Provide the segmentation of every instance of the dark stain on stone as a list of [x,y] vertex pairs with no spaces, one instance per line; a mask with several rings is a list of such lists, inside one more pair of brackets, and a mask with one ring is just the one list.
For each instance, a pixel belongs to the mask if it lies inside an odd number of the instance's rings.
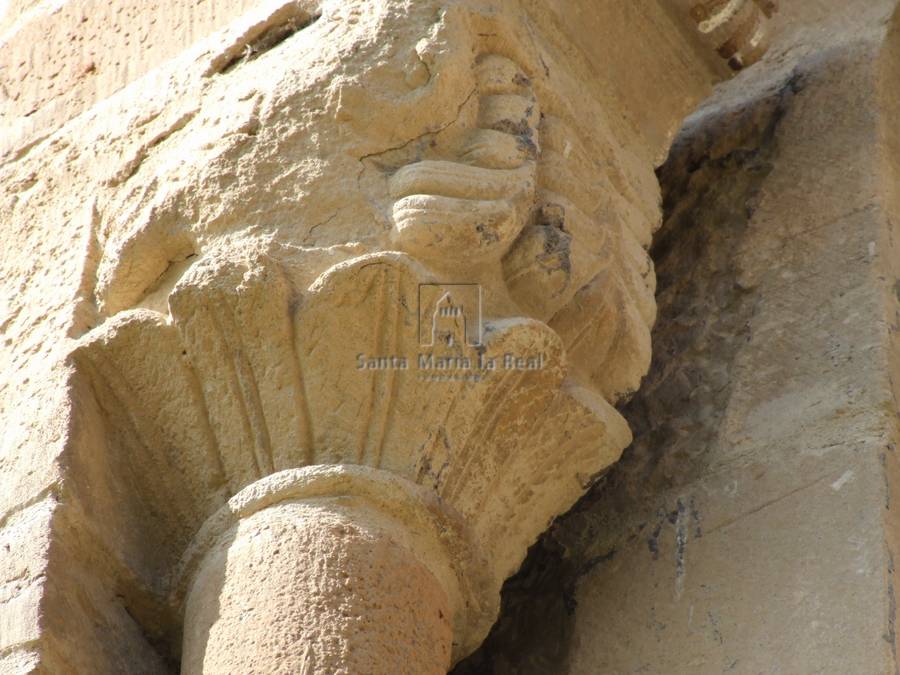
[[897,649],[896,620],[897,606],[894,579],[895,575],[895,570],[893,553],[888,546],[888,597],[889,605],[888,612],[887,631],[882,637],[889,645],[891,650],[896,672],[900,671],[897,665]]
[[659,545],[658,541],[661,533],[662,525],[660,522],[654,529],[652,534],[647,541],[648,548],[654,561],[659,559]]
[[520,135],[516,136],[517,145],[524,153],[529,160],[536,160],[538,153],[538,148],[530,134],[528,135]]
[[690,500],[690,511],[694,526],[694,538],[702,538],[702,529],[701,518],[699,510],[696,506],[695,500],[692,496]]
[[716,617],[712,611],[709,611],[707,614],[710,625],[712,629],[712,634],[715,641],[721,645],[724,644],[724,639],[720,629],[718,621]]
[[678,520],[680,515],[683,511],[683,505],[679,502],[679,508],[670,512],[667,517],[668,522],[672,525],[676,524]]
[[531,139],[532,131],[526,119],[523,119],[515,121],[510,119],[503,119],[493,123],[489,128],[496,131],[516,136],[522,139]]
[[889,474],[889,470],[887,466],[887,456],[886,452],[881,452],[879,456],[880,463],[882,467],[882,473],[885,489],[885,510],[890,511],[891,507],[891,488]]
[[676,582],[681,583],[685,576],[686,572],[686,555],[688,536],[688,531],[684,519],[686,509],[684,504],[680,498],[678,504],[676,521],[672,524],[675,526],[675,550]]
[[477,224],[476,229],[484,243],[494,243],[499,241],[499,236],[495,230],[483,224]]

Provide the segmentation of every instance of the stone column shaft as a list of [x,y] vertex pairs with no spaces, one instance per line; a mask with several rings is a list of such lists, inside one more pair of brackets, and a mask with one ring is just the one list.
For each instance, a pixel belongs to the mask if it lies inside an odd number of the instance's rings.
[[186,609],[182,674],[219,673],[445,673],[450,666],[452,634],[451,611],[447,594],[427,567],[391,531],[401,526],[347,497],[281,503],[256,513],[228,530],[205,556],[189,593]]

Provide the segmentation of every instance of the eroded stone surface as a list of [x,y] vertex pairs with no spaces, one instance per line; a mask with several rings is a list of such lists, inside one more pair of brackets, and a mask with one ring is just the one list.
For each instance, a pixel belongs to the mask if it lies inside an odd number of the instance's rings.
[[[49,543],[39,554],[28,591],[15,586],[10,601],[32,609],[14,613],[2,658],[27,664],[37,650],[47,670],[165,672],[177,669],[187,599],[185,669],[201,673],[241,668],[235,626],[255,591],[240,570],[260,553],[236,546],[210,553],[202,536],[225,513],[299,468],[360,466],[361,481],[334,484],[334,497],[371,501],[353,522],[379,522],[395,493],[409,493],[415,504],[397,524],[358,532],[341,546],[319,534],[292,550],[299,560],[357,560],[373,549],[409,569],[407,606],[421,621],[376,622],[375,652],[404,631],[426,630],[401,659],[434,671],[474,650],[496,614],[499,586],[518,566],[530,542],[620,455],[631,434],[613,404],[635,391],[649,363],[656,279],[646,249],[659,222],[659,190],[654,172],[682,118],[726,68],[705,50],[683,7],[644,0],[633,3],[339,1],[195,5],[174,16],[156,5],[118,6],[123,32],[93,29],[106,15],[72,3],[15,3],[20,19],[3,18],[6,45],[41,45],[24,61],[18,48],[3,50],[14,72],[4,101],[12,128],[1,169],[3,238],[23,255],[3,256],[4,372],[0,400],[4,417],[2,523],[44,501],[52,506]],[[253,670],[338,662],[325,638],[287,656],[265,646],[265,625],[256,621]],[[712,15],[743,65],[757,57],[754,27],[765,12],[752,2],[736,2],[737,15]],[[441,289],[460,284],[479,287],[479,331],[461,325],[460,303]],[[298,605],[285,609],[285,631],[293,615],[317,606],[329,577],[298,579]],[[359,608],[401,587],[385,568],[358,572],[386,583],[345,599]],[[422,343],[423,287],[441,291],[423,303],[434,322],[430,343]],[[319,624],[345,645],[356,644],[339,618]],[[437,524],[443,533],[428,545],[401,545]],[[154,54],[168,49],[181,53],[155,68]],[[203,587],[228,589],[220,601]],[[255,529],[237,523],[237,540]],[[102,61],[78,62],[95,49]],[[275,566],[269,582],[291,572]],[[272,502],[261,515],[289,508]]]
[[[398,525],[374,516],[370,509],[332,499],[280,503],[242,520],[236,527],[225,533],[203,562],[187,602],[185,642],[181,673],[249,671],[253,672],[406,673],[446,673],[451,659],[452,609],[444,589],[416,555],[391,536]],[[247,594],[248,585],[256,592]]]

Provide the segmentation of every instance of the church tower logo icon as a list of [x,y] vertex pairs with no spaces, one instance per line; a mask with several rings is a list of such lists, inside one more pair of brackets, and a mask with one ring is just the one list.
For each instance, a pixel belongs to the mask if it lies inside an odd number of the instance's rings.
[[467,346],[476,347],[482,345],[482,292],[479,284],[421,284],[419,288],[418,322],[419,326],[419,344],[423,347],[446,347],[450,348]]

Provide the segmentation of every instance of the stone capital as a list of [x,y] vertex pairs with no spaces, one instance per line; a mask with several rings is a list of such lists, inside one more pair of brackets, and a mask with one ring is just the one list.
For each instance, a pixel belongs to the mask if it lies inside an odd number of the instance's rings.
[[[183,672],[442,672],[480,645],[498,612],[500,590],[541,532],[617,460],[632,436],[616,406],[636,391],[650,363],[656,280],[647,250],[661,218],[656,170],[682,119],[714,82],[760,58],[773,2],[467,0],[239,1],[183,10],[211,13],[194,32],[166,16],[168,5],[123,3],[145,34],[166,40],[177,55],[159,64],[124,31],[92,33],[92,3],[61,3],[53,15],[20,1],[21,19],[5,22],[0,66],[18,74],[22,65],[2,62],[45,34],[54,47],[46,88],[16,75],[0,107],[13,120],[0,151],[24,175],[0,215],[14,223],[42,222],[51,206],[80,228],[70,310],[58,331],[69,429],[61,435],[61,517],[77,523],[79,561],[123,602],[138,629],[122,632],[182,662]],[[71,33],[82,35],[95,58],[73,70],[52,64],[72,61]],[[114,55],[127,48],[133,57],[123,69]]]

